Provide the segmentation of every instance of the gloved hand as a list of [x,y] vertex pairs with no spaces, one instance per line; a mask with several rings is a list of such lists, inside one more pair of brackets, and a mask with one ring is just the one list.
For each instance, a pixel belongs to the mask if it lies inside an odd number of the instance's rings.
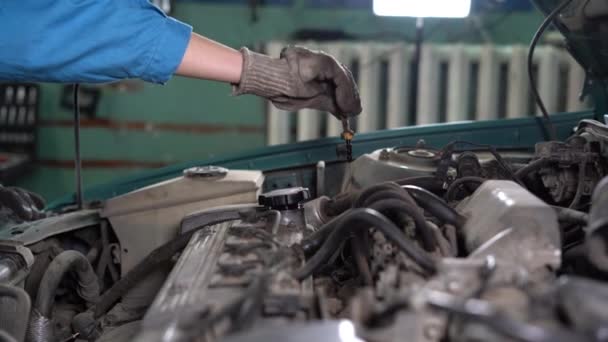
[[357,86],[350,71],[333,57],[322,52],[317,52],[301,47],[287,47],[282,51],[279,59],[253,52],[245,48],[240,49],[244,59],[243,70],[240,83],[234,86],[234,95],[252,94],[267,98],[279,109],[294,111],[304,108],[308,108],[330,112],[339,119],[360,114],[362,110]]

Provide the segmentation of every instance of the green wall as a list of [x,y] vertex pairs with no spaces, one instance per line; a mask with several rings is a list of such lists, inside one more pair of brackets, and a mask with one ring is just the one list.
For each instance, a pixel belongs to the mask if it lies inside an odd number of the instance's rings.
[[[85,185],[98,184],[145,168],[187,160],[198,159],[260,147],[265,144],[265,102],[253,97],[231,97],[229,85],[176,77],[163,86],[130,81],[127,92],[115,86],[104,86],[96,120],[84,122],[82,133],[82,153],[85,164],[83,175]],[[292,6],[263,7],[259,11],[259,21],[251,23],[250,11],[246,6],[179,2],[175,4],[173,16],[193,25],[195,31],[236,48],[246,45],[254,48],[264,41],[287,39],[292,32],[300,28],[341,29],[369,40],[385,40],[406,39],[413,36],[414,20],[399,18],[380,18],[365,10],[341,10],[308,8],[303,0]],[[72,114],[59,107],[61,86],[46,83],[42,87],[42,97],[39,153],[40,165],[24,177],[18,184],[51,199],[74,189],[73,172],[69,162],[73,157],[73,133],[68,124]],[[498,44],[527,43],[541,19],[535,12],[506,15],[492,14],[472,20],[427,20],[428,40],[440,42],[456,41],[477,42],[489,39]],[[485,27],[487,32],[480,34],[477,27]]]

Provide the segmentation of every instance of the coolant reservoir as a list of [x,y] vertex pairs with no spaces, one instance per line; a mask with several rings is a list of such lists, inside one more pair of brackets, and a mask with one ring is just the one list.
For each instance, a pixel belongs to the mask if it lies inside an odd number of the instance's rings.
[[184,176],[162,182],[110,199],[106,202],[101,215],[108,218],[121,244],[121,266],[123,274],[134,266],[155,248],[172,239],[177,235],[180,223],[183,217],[193,212],[213,207],[236,204],[257,203],[257,198],[263,183],[264,177],[261,171],[253,171],[231,170],[207,167],[184,170]]

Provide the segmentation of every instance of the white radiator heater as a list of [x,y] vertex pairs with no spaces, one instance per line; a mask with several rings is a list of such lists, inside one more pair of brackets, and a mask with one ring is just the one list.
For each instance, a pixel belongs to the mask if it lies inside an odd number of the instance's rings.
[[[363,113],[355,119],[357,132],[368,132],[380,129],[393,128],[416,124],[522,117],[539,114],[532,100],[529,88],[527,72],[527,46],[510,46],[448,44],[440,45],[431,44],[423,46],[418,84],[417,113],[408,113],[409,104],[411,66],[415,47],[411,44],[397,43],[334,42],[328,43],[305,42],[300,45],[327,52],[335,56],[341,63],[352,67],[358,81],[363,107]],[[565,50],[551,46],[540,46],[536,48],[534,64],[539,92],[549,112],[577,111],[589,107],[579,101],[579,96],[584,80],[584,72]],[[330,115],[312,110],[302,110],[296,113],[286,113],[269,105],[267,119],[267,136],[269,145],[314,139],[325,136],[340,136],[341,124]],[[285,42],[271,42],[266,45],[266,53],[278,57]],[[297,118],[294,126],[293,114]]]

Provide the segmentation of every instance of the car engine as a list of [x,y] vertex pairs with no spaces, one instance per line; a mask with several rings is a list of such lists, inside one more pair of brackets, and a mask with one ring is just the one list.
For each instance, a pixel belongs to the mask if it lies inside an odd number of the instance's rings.
[[[508,150],[462,141],[430,147],[421,139],[416,146],[385,147],[351,161],[320,162],[306,168],[313,178],[301,176],[300,170],[232,170],[210,166],[186,169],[183,176],[120,195],[82,210],[46,214],[32,194],[10,188],[0,197],[5,224],[0,243],[0,341],[333,341],[598,341],[607,339],[608,271],[608,126],[596,121],[583,119],[568,140],[539,142],[533,150]],[[29,213],[28,220],[13,217],[16,212]]]

